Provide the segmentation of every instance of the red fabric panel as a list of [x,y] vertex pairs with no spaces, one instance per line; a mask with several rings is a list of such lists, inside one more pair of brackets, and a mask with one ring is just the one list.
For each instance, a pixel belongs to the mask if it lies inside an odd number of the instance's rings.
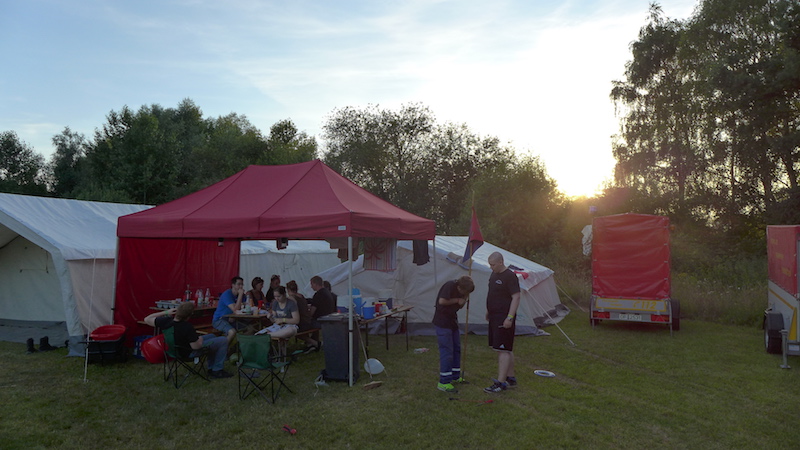
[[223,246],[218,246],[218,240],[204,240],[119,238],[119,245],[114,322],[128,327],[130,339],[138,335],[152,333],[152,328],[136,323],[154,311],[149,308],[155,305],[155,301],[182,298],[187,284],[193,292],[199,288],[210,288],[212,295],[216,296],[229,287],[231,278],[238,275],[240,245],[239,241],[233,240],[225,241]]
[[187,196],[142,212],[121,217],[118,223],[118,236],[122,237],[270,239],[319,239],[331,237],[379,237],[401,239],[434,239],[436,223],[407,212],[371,194],[340,175],[319,160],[299,164],[275,166],[252,166],[220,182]]
[[769,279],[786,291],[794,296],[798,296],[797,263],[797,244],[800,233],[800,226],[794,225],[789,226],[767,226],[768,273]]
[[664,299],[670,297],[670,270],[669,219],[661,216],[634,214],[624,214],[594,218],[593,222],[592,247],[592,293],[601,297],[620,298]]

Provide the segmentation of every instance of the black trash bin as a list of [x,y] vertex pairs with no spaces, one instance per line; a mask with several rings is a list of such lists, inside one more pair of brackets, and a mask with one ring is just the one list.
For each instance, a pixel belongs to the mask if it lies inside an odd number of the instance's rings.
[[[349,381],[348,360],[349,335],[348,324],[348,314],[335,313],[318,318],[321,328],[325,361],[325,379],[336,381]],[[353,348],[352,352],[353,370],[353,382],[357,381],[360,371],[359,367],[360,335],[356,316],[354,317],[353,332]]]

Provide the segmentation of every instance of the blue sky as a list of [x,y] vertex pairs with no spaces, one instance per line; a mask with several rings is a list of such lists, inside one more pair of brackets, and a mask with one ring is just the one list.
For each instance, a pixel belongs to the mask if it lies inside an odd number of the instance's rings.
[[[389,109],[415,101],[430,107],[439,122],[466,123],[476,134],[496,136],[521,152],[540,156],[561,190],[570,195],[589,194],[613,174],[610,137],[618,129],[609,95],[612,80],[621,78],[629,53],[628,46],[646,20],[649,0],[570,1],[552,2],[528,0],[302,1],[124,1],[0,0],[0,53],[5,60],[0,75],[0,131],[12,130],[48,159],[53,152],[51,138],[67,127],[91,137],[111,110],[153,104],[174,108],[183,98],[191,98],[209,118],[233,112],[244,115],[265,134],[276,121],[291,118],[299,129],[318,138],[327,116],[336,108],[376,104]],[[659,2],[668,17],[682,19],[689,17],[698,0],[666,0]]]

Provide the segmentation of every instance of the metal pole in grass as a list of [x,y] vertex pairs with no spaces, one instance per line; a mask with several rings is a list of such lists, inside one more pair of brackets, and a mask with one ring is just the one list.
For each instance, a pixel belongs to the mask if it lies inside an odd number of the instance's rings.
[[[467,294],[466,299],[466,316],[465,329],[464,342],[462,351],[460,368],[461,370],[461,379],[465,378],[465,361],[466,359],[469,328],[470,297],[470,294]],[[469,270],[468,272],[471,279],[472,265],[472,258],[470,258],[469,263]],[[471,255],[473,250],[472,245],[473,245],[470,241],[468,244],[470,248]]]

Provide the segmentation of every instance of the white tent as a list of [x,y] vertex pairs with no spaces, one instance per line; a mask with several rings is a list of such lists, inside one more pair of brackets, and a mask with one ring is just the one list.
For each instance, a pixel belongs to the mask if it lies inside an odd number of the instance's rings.
[[[353,265],[353,287],[358,288],[366,303],[380,297],[383,290],[391,290],[393,303],[415,306],[408,316],[410,332],[419,335],[434,335],[432,321],[437,293],[443,283],[469,273],[466,265],[460,264],[467,242],[467,236],[436,236],[434,253],[434,242],[428,242],[431,261],[424,265],[413,264],[412,241],[397,241],[397,269],[391,272],[369,271],[363,269],[363,254]],[[522,292],[516,330],[521,334],[533,332],[536,326],[557,322],[570,311],[560,303],[552,270],[486,242],[478,250],[472,258],[472,276],[477,287],[470,297],[469,331],[481,334],[486,334],[485,304],[491,270],[487,261],[488,256],[495,251],[500,252],[504,257],[505,264],[517,272]],[[322,278],[331,282],[333,291],[341,295],[347,293],[347,283],[350,264],[344,263],[319,274]],[[459,322],[463,328],[466,322],[466,307],[459,312]]]
[[146,209],[150,206],[83,201],[9,194],[0,194],[0,319],[5,323],[47,323],[64,324],[69,336],[81,336],[100,325],[112,323],[111,307],[114,281],[114,264],[116,253],[116,229],[118,217]]
[[340,264],[341,260],[337,257],[337,250],[330,248],[328,241],[298,240],[289,240],[286,248],[279,250],[276,245],[276,241],[242,241],[240,253],[240,275],[244,280],[245,286],[249,288],[254,277],[259,276],[265,280],[265,290],[269,285],[271,275],[276,274],[281,277],[281,284],[285,285],[289,280],[295,280],[300,287],[308,283],[311,277],[318,273]]

